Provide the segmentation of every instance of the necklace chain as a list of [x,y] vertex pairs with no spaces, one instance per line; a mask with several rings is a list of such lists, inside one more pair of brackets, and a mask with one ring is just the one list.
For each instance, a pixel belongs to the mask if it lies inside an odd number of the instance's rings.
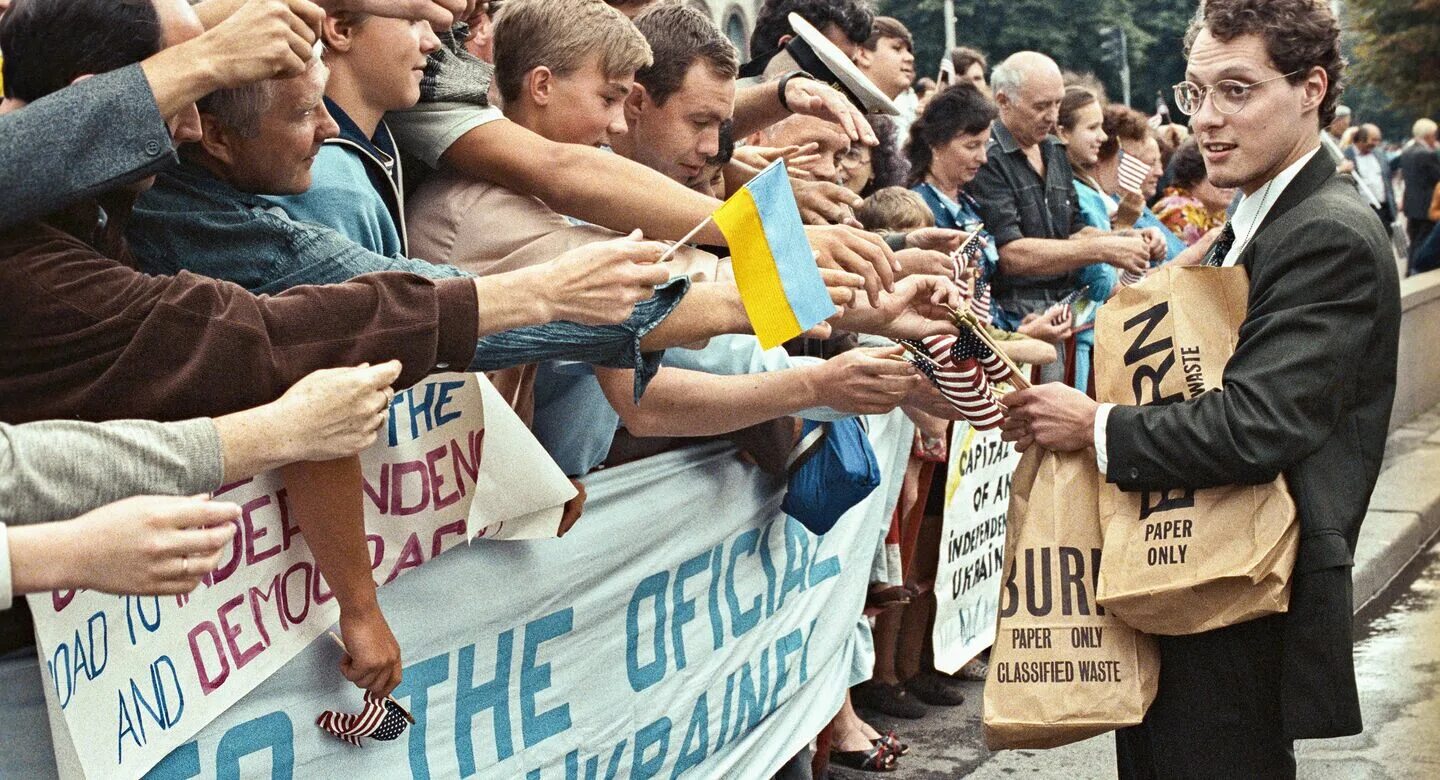
[[1273,177],[1265,186],[1262,190],[1259,197],[1259,205],[1255,213],[1255,217],[1247,228],[1247,232],[1244,241],[1240,243],[1236,249],[1236,253],[1243,252],[1247,246],[1255,230],[1265,214],[1266,204],[1270,191],[1276,181]]

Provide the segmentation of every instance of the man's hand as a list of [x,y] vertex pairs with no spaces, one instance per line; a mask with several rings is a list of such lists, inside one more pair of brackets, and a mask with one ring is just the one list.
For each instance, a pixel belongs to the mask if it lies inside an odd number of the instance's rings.
[[930,227],[926,227],[906,233],[906,246],[921,249],[947,253],[951,253],[957,250],[970,238],[970,234],[963,231],[953,229]]
[[832,182],[804,181],[791,177],[791,184],[802,219],[807,225],[854,224],[854,211],[863,204],[863,199],[848,189]]
[[339,664],[342,675],[358,687],[380,697],[388,696],[402,681],[402,663],[400,647],[378,605],[368,609],[342,610],[339,622],[345,649]]
[[954,278],[956,270],[952,257],[947,252],[916,248],[907,248],[894,253],[895,260],[900,264],[899,277],[907,277],[919,274],[944,276],[948,278]]
[[475,5],[473,0],[318,0],[330,11],[345,11],[429,22],[436,29],[448,29],[458,19],[463,20],[473,13]]
[[803,145],[793,145],[781,147],[739,146],[734,150],[732,159],[750,168],[762,170],[778,159],[785,159],[787,166],[787,172],[791,177],[809,180],[813,178],[806,170],[807,166],[818,159],[818,142],[811,142]]
[[1145,241],[1149,254],[1149,260],[1154,261],[1163,260],[1168,252],[1168,245],[1162,233],[1161,228],[1149,227],[1141,230],[1140,234]]
[[570,250],[551,261],[535,268],[539,271],[533,280],[532,291],[546,306],[552,320],[564,320],[593,325],[617,324],[627,320],[637,303],[652,297],[655,287],[669,280],[671,270],[657,262],[667,248],[662,243],[641,241],[637,230],[626,238],[590,244]]
[[926,381],[910,363],[903,359],[903,350],[899,347],[874,349],[853,349],[827,361],[822,366],[825,377],[819,389],[821,403],[842,412],[858,414],[877,414],[886,413],[902,403],[917,385]]
[[193,49],[194,61],[208,64],[217,88],[232,88],[268,79],[292,77],[304,72],[314,55],[314,46],[325,11],[309,0],[213,0],[200,7],[210,28],[206,33],[182,46]]
[[1006,394],[1002,401],[1007,411],[1001,426],[1003,439],[1014,443],[1021,452],[1035,443],[1048,450],[1067,452],[1094,446],[1094,425],[1098,404],[1084,393],[1063,383],[1053,382]]
[[1062,304],[1055,304],[1042,314],[1033,314],[1026,315],[1017,331],[1023,335],[1051,344],[1058,344],[1073,335],[1073,310],[1069,306]]
[[393,393],[391,386],[401,372],[401,364],[394,360],[379,365],[317,370],[301,379],[274,402],[262,408],[268,412],[270,434],[275,437],[275,446],[285,451],[287,461],[326,461],[354,455],[372,444],[385,420]]
[[900,270],[889,248],[878,235],[844,225],[810,226],[805,228],[807,238],[816,255],[816,261],[819,266],[844,270],[861,275],[865,280],[865,288],[872,306],[880,306],[881,291],[893,292],[895,288],[895,275]]
[[959,288],[946,277],[931,275],[916,275],[903,278],[897,285],[894,292],[883,296],[880,306],[858,306],[832,321],[837,327],[894,338],[919,339],[935,335],[955,335],[957,330],[949,312],[964,306],[963,295]]
[[120,595],[166,595],[190,593],[204,576],[215,569],[234,536],[241,510],[234,503],[210,501],[207,497],[140,496],[103,506],[64,524],[72,534],[72,543],[64,546],[74,565],[67,578],[69,585]]
[[1142,274],[1149,269],[1150,252],[1144,238],[1132,235],[1114,235],[1101,237],[1104,262],[1122,270]]
[[851,140],[869,146],[876,146],[879,142],[872,128],[862,112],[842,94],[830,86],[808,78],[792,78],[786,83],[785,102],[793,113],[811,116],[836,123],[844,130]]
[[853,307],[856,303],[860,292],[864,290],[865,280],[860,275],[836,269],[826,268],[819,268],[819,272],[833,303],[839,311]]

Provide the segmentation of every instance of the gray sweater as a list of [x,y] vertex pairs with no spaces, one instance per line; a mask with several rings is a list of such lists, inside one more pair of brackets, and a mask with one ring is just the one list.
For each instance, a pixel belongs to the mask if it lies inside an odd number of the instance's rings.
[[131,420],[96,423],[72,421],[44,421],[15,426],[0,423],[0,523],[29,524],[67,519],[112,502],[136,495],[191,495],[213,491],[221,485],[223,469],[220,441],[213,420],[202,418],[172,423]]

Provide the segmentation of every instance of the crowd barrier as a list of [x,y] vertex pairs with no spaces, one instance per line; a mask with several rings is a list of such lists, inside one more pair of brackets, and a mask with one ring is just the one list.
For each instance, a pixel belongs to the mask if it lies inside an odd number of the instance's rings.
[[1391,419],[1391,430],[1396,429],[1440,403],[1440,269],[1403,279],[1401,283],[1402,316],[1399,349],[1397,392]]

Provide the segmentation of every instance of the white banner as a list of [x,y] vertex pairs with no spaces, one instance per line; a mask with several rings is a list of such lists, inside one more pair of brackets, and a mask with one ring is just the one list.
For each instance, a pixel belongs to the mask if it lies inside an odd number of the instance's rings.
[[[339,610],[288,507],[285,486],[276,472],[222,488],[216,496],[243,507],[230,551],[206,582],[186,597],[118,597],[92,592],[41,594],[30,598],[56,732],[68,732],[74,740],[56,740],[63,775],[114,778],[138,778],[275,672],[338,620]],[[562,506],[576,491],[485,378],[474,374],[439,375],[396,395],[379,441],[361,455],[366,523],[375,581],[383,586],[473,536],[506,538],[555,536]],[[341,679],[333,666],[319,674]]]
[[[358,710],[360,693],[335,672],[339,651],[329,642],[313,642],[193,738],[182,742],[149,775],[154,778],[317,777],[436,777],[552,778],[767,777],[818,733],[837,711],[850,680],[855,620],[862,610],[873,551],[888,526],[909,441],[899,442],[900,413],[870,419],[870,433],[886,482],[821,538],[778,512],[784,486],[738,460],[731,449],[719,444],[672,452],[587,477],[588,504],[581,520],[564,538],[498,543],[483,540],[441,556],[380,591],[380,601],[405,653],[404,682],[394,695],[418,721],[397,740],[352,747],[318,730],[313,721],[323,709]],[[44,722],[34,720],[37,677],[32,663],[0,663],[0,776],[47,777],[54,768],[39,760],[46,748]],[[80,740],[97,753],[116,749],[112,729]]]
[[978,431],[958,420],[953,427],[942,535],[935,584],[937,609],[932,636],[935,668],[952,674],[994,642],[1003,565],[1006,519],[1012,475],[1021,457],[1012,446],[1002,441],[998,430]]

